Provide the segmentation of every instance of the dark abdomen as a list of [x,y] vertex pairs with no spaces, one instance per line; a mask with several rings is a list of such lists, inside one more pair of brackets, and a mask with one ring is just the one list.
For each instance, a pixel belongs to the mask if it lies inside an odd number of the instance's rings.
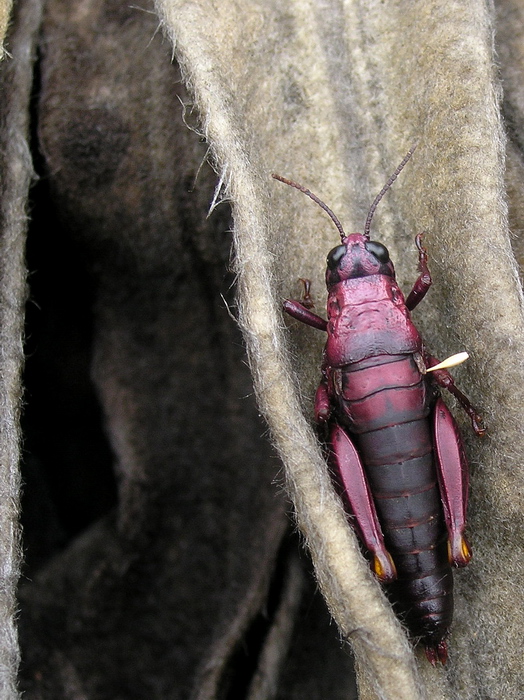
[[334,371],[339,373],[338,385],[340,418],[352,436],[359,451],[375,501],[387,547],[396,565],[398,578],[389,588],[399,606],[412,635],[422,637],[424,641],[438,643],[447,633],[452,617],[452,574],[447,555],[447,536],[437,481],[429,417],[431,400],[426,383],[411,355],[375,357]]

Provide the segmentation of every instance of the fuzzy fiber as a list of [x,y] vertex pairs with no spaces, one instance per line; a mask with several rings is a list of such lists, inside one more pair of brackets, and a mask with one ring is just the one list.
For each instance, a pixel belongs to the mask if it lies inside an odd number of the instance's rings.
[[[222,697],[236,658],[268,595],[270,574],[278,569],[283,582],[256,672],[244,694],[251,699],[350,698],[350,665],[330,645],[327,629],[311,636],[310,664],[293,673],[285,659],[304,643],[292,630],[314,613],[301,607],[304,585],[296,562],[282,543],[286,515],[271,483],[276,471],[252,405],[236,400],[250,391],[234,326],[216,308],[227,258],[218,225],[204,221],[214,175],[200,166],[204,152],[180,119],[180,103],[193,99],[219,180],[214,200],[232,202],[239,314],[258,400],[285,467],[287,488],[315,568],[316,578],[341,635],[354,649],[360,700],[464,700],[524,697],[520,635],[524,624],[524,508],[522,431],[524,327],[521,274],[524,261],[524,0],[430,0],[426,2],[366,0],[155,0],[155,7],[182,70],[182,80],[169,62],[170,47],[156,33],[158,18],[118,0],[47,0],[43,28],[39,136],[56,210],[92,266],[96,291],[93,371],[120,477],[117,513],[95,524],[21,591],[25,689],[27,699],[169,697],[205,700]],[[281,300],[300,295],[299,277],[311,278],[318,312],[324,307],[324,256],[339,240],[326,214],[299,193],[271,179],[272,171],[305,184],[330,205],[349,231],[362,229],[369,204],[411,145],[418,150],[375,214],[371,235],[389,247],[401,285],[407,292],[416,276],[415,234],[424,230],[435,285],[413,316],[431,351],[441,358],[466,348],[472,359],[454,373],[459,384],[483,413],[490,432],[479,441],[458,409],[471,465],[470,536],[475,553],[471,565],[455,575],[456,605],[448,666],[433,669],[412,646],[363,559],[330,482],[312,425],[312,403],[320,365],[323,334],[282,318]],[[7,50],[15,59],[2,64],[2,258],[0,286],[2,428],[1,432],[0,661],[1,697],[16,698],[14,674],[18,663],[13,594],[18,571],[18,477],[21,350],[24,294],[23,239],[31,167],[27,146],[32,57],[41,8],[36,0],[17,0]],[[330,692],[320,685],[332,659]],[[0,33],[5,27],[8,3],[0,4]],[[171,668],[178,669],[181,679],[174,691]],[[313,682],[298,694],[302,675]]]
[[[21,551],[18,519],[21,483],[19,470],[20,450],[20,417],[22,401],[21,375],[23,364],[23,333],[24,305],[26,298],[26,273],[24,261],[27,214],[27,195],[33,172],[28,145],[29,127],[29,104],[36,39],[41,13],[41,3],[36,1],[17,8],[17,29],[7,46],[7,54],[0,68],[0,93],[2,97],[0,108],[0,173],[0,411],[1,415],[0,440],[0,697],[10,700],[18,697],[17,680],[19,653],[15,619],[17,611],[16,592],[20,570]],[[3,4],[0,10],[0,32],[5,33],[7,6]]]
[[0,49],[1,53],[0,56],[3,57],[4,48],[3,43],[6,32],[10,14],[11,10],[12,2],[9,0],[1,0],[0,5]]
[[[522,450],[521,431],[523,334],[522,294],[507,224],[501,94],[493,41],[496,19],[492,4],[484,2],[430,2],[415,6],[411,2],[308,1],[231,3],[156,1],[199,109],[235,218],[235,248],[242,321],[259,400],[287,469],[288,487],[296,506],[298,521],[310,548],[320,586],[343,636],[351,639],[357,660],[361,698],[439,698],[520,697],[523,690],[518,632],[523,625]],[[457,599],[449,666],[433,670],[420,657],[416,663],[402,632],[363,563],[332,491],[308,420],[320,356],[321,334],[283,324],[279,308],[281,297],[298,295],[298,277],[310,277],[320,309],[324,298],[322,280],[324,254],[336,243],[336,233],[322,212],[295,192],[269,180],[274,171],[303,183],[329,203],[349,229],[361,229],[368,204],[411,144],[416,142],[419,150],[376,214],[373,235],[388,245],[405,289],[415,277],[414,233],[425,229],[435,287],[415,317],[431,350],[441,356],[467,347],[472,359],[466,368],[456,372],[460,384],[484,413],[490,434],[484,441],[474,439],[462,418],[472,470],[470,525],[476,556],[468,570],[457,575]],[[500,2],[501,40],[522,46],[521,4]],[[513,63],[515,88],[505,96],[515,111],[514,130],[519,135],[519,86],[522,64]],[[521,141],[513,139],[515,168],[520,167]]]

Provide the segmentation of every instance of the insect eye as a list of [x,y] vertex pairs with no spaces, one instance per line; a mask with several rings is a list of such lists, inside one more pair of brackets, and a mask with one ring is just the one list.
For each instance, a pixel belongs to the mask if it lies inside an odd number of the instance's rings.
[[327,259],[327,265],[329,269],[334,269],[338,264],[342,258],[346,253],[346,245],[339,245],[331,250],[328,254]]
[[372,241],[366,241],[365,244],[367,251],[374,255],[381,263],[388,263],[390,259],[388,249],[382,244],[378,242]]

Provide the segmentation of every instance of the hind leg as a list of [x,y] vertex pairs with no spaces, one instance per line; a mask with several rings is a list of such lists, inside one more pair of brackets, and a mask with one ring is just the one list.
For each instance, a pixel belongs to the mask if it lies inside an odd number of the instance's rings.
[[347,508],[353,517],[352,523],[361,541],[372,556],[372,568],[378,579],[384,583],[388,583],[396,579],[396,570],[392,559],[385,545],[382,531],[378,519],[375,507],[359,455],[351,440],[342,428],[335,423],[331,429],[330,437],[331,455],[331,462],[343,490],[342,497]]
[[436,403],[433,414],[433,428],[437,470],[442,501],[449,541],[448,548],[450,562],[456,566],[464,566],[468,564],[472,555],[464,534],[466,523],[466,516],[469,480],[468,467],[464,453],[458,428],[453,417],[440,396]]

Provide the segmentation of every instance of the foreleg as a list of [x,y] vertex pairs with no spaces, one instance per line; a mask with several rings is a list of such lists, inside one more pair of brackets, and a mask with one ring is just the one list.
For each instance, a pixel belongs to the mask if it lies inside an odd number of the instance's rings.
[[308,325],[323,331],[327,331],[327,321],[321,317],[313,313],[300,302],[295,300],[290,300],[286,299],[283,303],[283,309],[292,317]]
[[420,302],[424,297],[431,286],[432,282],[431,275],[428,267],[427,258],[427,251],[422,245],[422,240],[423,234],[418,234],[414,240],[419,251],[419,268],[420,274],[406,300],[406,305],[409,310],[413,310]]
[[396,570],[392,559],[385,546],[383,535],[378,519],[374,503],[358,452],[348,436],[339,425],[335,424],[331,428],[330,443],[332,449],[331,460],[343,491],[342,497],[346,506],[354,517],[352,522],[362,543],[372,555],[372,569],[381,582],[392,582],[396,577]]
[[303,296],[301,301],[285,299],[283,303],[283,309],[290,315],[301,322],[323,331],[327,331],[327,321],[309,310],[314,307],[311,295],[311,284],[310,280],[304,278],[300,278],[304,288]]
[[434,438],[436,461],[441,497],[448,534],[448,550],[450,562],[457,566],[465,566],[471,560],[471,551],[464,536],[468,495],[469,479],[468,468],[463,449],[460,434],[454,418],[440,396],[434,408],[433,419]]

